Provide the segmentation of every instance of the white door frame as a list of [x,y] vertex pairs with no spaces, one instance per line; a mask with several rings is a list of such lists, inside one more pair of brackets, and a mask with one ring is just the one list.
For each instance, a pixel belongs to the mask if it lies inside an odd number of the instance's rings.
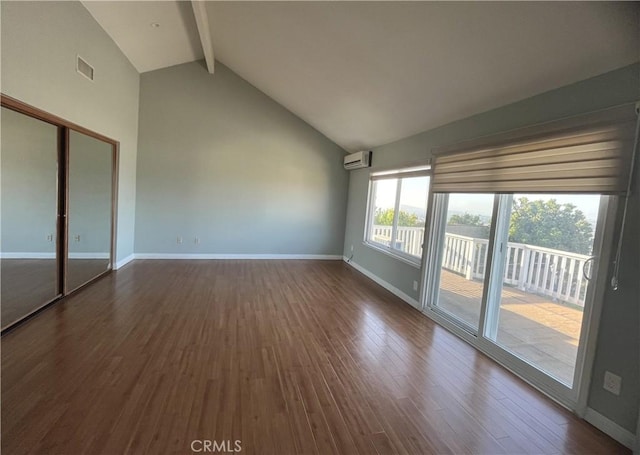
[[616,216],[618,201],[618,197],[602,197],[600,207],[594,239],[594,251],[600,251],[599,258],[593,264],[594,268],[592,274],[596,279],[592,287],[591,295],[585,303],[585,311],[579,346],[575,377],[580,379],[580,383],[573,383],[577,393],[576,413],[583,418],[587,410],[589,390],[593,377],[593,372],[600,321],[606,289],[609,285],[609,270],[612,258]]

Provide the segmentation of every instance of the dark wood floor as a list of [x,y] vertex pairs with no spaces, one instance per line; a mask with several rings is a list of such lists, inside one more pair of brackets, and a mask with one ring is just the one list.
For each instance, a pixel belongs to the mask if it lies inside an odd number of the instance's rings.
[[1,327],[4,328],[38,308],[58,295],[57,274],[57,261],[53,259],[0,259],[0,298],[1,308],[0,315]]
[[513,375],[343,263],[331,261],[137,261],[65,300],[2,338],[2,452],[7,454],[38,453],[56,454],[191,453],[191,440],[241,441],[242,452],[272,454],[313,453],[413,454],[438,453],[629,453],[624,447],[535,391]]
[[[57,269],[57,259],[0,259],[0,299],[1,305],[0,324],[3,329],[52,300],[58,296]],[[107,270],[109,259],[68,259],[67,272],[68,279],[67,288],[71,290],[76,288]]]

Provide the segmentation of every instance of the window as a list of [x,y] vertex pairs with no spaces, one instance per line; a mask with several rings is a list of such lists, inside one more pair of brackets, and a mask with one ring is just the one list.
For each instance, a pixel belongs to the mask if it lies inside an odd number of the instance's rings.
[[370,178],[369,195],[368,220],[365,235],[365,242],[370,245],[419,265],[422,254],[430,177],[430,166],[422,166],[396,170],[372,173]]

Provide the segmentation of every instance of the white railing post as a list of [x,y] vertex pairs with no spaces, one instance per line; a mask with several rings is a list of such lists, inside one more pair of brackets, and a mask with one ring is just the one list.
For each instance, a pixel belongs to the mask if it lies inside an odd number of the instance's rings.
[[477,259],[475,264],[474,277],[483,280],[485,274],[486,266],[488,251],[488,240],[482,239],[476,239],[478,246],[478,252],[476,255]]
[[473,272],[475,259],[476,239],[471,240],[466,242],[467,247],[466,250],[466,266],[465,277],[468,281],[473,279]]
[[530,248],[526,245],[524,245],[520,273],[518,283],[518,288],[521,290],[527,290],[527,283],[529,275],[529,271],[531,258],[531,252]]

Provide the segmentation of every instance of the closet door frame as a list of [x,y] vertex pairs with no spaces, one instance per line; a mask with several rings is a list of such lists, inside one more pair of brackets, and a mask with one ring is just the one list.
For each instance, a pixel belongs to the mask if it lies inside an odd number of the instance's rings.
[[[4,94],[0,93],[0,106],[58,127],[58,152],[57,219],[56,247],[57,259],[57,282],[58,296],[32,311],[10,325],[2,329],[2,334],[6,333],[58,301],[113,271],[116,256],[117,234],[116,235],[117,220],[118,175],[119,163],[119,142],[113,139],[30,105]],[[69,154],[69,136],[71,130],[110,144],[112,149],[111,190],[111,219],[110,258],[107,270],[94,277],[85,283],[74,289],[67,291],[66,284],[68,252],[69,188],[68,182],[69,170],[68,158]]]

